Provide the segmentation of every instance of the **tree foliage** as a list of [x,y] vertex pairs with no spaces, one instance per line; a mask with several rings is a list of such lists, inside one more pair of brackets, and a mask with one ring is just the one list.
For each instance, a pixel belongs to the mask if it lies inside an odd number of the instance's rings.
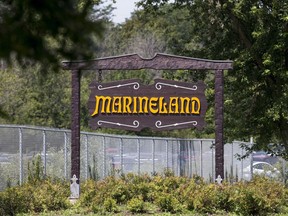
[[2,70],[0,74],[1,79],[0,88],[0,106],[8,114],[8,119],[2,119],[1,123],[26,124],[64,128],[70,127],[69,118],[70,120],[70,100],[71,96],[70,83],[70,71],[55,73],[49,70],[45,77],[39,72],[42,68],[38,65],[31,68],[24,69],[19,66],[14,65],[13,69]]
[[70,127],[70,108],[71,100],[70,71],[59,71],[61,61],[65,59],[84,59],[92,56],[98,48],[99,40],[103,33],[105,24],[109,19],[112,8],[110,4],[103,6],[103,0],[37,1],[19,0],[5,1],[0,1],[0,58],[1,62],[0,105],[1,123],[28,124],[56,127]]
[[104,28],[105,13],[107,16],[107,10],[111,9],[110,5],[101,9],[102,0],[73,0],[41,1],[19,0],[5,0],[0,2],[0,58],[10,61],[16,57],[17,61],[30,60],[34,62],[41,62],[46,68],[51,65],[57,68],[63,59],[80,59],[91,57],[96,46],[93,40],[93,36],[100,37]]
[[[206,58],[219,59],[230,59],[234,60],[234,69],[226,75],[225,109],[226,121],[225,125],[226,135],[232,138],[248,139],[251,135],[257,139],[257,144],[253,148],[263,148],[268,149],[267,144],[271,142],[278,142],[282,144],[281,152],[287,155],[288,150],[288,99],[287,97],[288,85],[288,3],[284,0],[274,0],[270,1],[258,0],[242,0],[238,1],[220,0],[211,1],[193,0],[178,0],[173,5],[175,9],[184,8],[190,10],[190,19],[193,23],[190,27],[194,30],[190,40],[199,44],[195,48],[191,47],[189,55]],[[164,4],[168,4],[166,0],[142,0],[139,4],[148,14],[153,13],[157,13]]]

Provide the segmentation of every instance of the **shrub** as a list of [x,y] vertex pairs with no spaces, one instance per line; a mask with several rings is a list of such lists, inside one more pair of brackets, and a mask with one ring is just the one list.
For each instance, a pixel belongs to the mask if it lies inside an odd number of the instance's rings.
[[79,202],[79,206],[86,207],[98,205],[102,205],[104,204],[104,200],[107,199],[111,198],[115,200],[117,204],[125,204],[129,200],[132,198],[130,191],[129,186],[126,182],[121,179],[111,176],[112,177],[108,177],[104,180],[99,181],[95,182],[91,180],[89,180],[82,185],[81,190],[81,194]]
[[173,195],[165,193],[162,193],[157,197],[156,202],[157,206],[159,207],[161,211],[165,212],[169,212],[173,213],[182,212],[183,210],[183,206],[181,204]]
[[108,212],[116,212],[118,211],[118,207],[115,199],[111,198],[108,198],[104,200],[104,204],[103,207],[104,205],[104,210]]
[[[25,187],[26,191],[20,189],[22,188],[18,186],[16,187],[12,187],[7,189],[3,192],[0,192],[0,209],[1,215],[15,215],[18,213],[25,213],[29,211],[30,203],[31,203],[30,199],[34,199],[31,197],[31,193],[33,193],[33,192],[30,187]],[[29,191],[29,193],[26,192]]]
[[34,184],[28,183],[21,185],[23,186],[12,187],[7,189],[3,192],[0,193],[0,209],[1,215],[16,215],[17,213],[36,212],[48,211],[64,209],[68,208],[70,204],[67,198],[69,197],[69,184],[63,184],[61,181],[43,180],[33,183]]
[[[278,213],[284,213],[287,208],[288,191],[282,183],[263,178],[256,178],[250,182],[239,182],[234,184],[224,183],[220,186],[216,184],[209,184],[204,182],[203,179],[197,178],[190,179],[171,175],[162,176],[158,175],[152,177],[147,175],[139,176],[131,174],[118,177],[109,177],[100,181],[89,180],[81,183],[81,194],[79,202],[74,207],[75,209],[79,208],[85,209],[88,214],[91,210],[95,213],[104,213],[109,212],[114,213],[119,211],[119,204],[127,206],[120,206],[133,213],[146,213],[151,206],[156,211],[175,213],[181,213],[189,210],[196,214],[233,213],[240,215],[264,215]],[[51,211],[63,210],[70,207],[68,200],[70,194],[69,183],[50,179],[43,180],[38,178],[38,171],[31,175],[31,180],[27,183],[21,186],[11,187],[0,193],[0,215],[15,215],[19,213]]]
[[67,198],[68,198],[70,194],[69,184],[64,184],[58,181],[49,180],[45,180],[33,186],[33,202],[31,202],[30,206],[30,210],[36,212],[49,211],[53,211],[68,208],[70,204]]
[[243,182],[239,182],[234,186],[234,190],[231,194],[231,199],[234,203],[234,207],[233,211],[238,214],[247,215],[266,215],[272,213],[277,213],[281,212],[282,208],[287,205],[286,201],[288,197],[287,196],[287,190],[281,183],[265,178],[261,177],[257,177],[252,181],[247,183]]
[[117,201],[117,203],[122,204],[128,203],[127,202],[129,199],[130,201],[131,196],[128,185],[121,181],[119,181],[117,185],[115,185],[113,190],[111,192],[111,197]]
[[96,182],[93,180],[89,179],[81,184],[81,193],[80,198],[78,204],[80,206],[82,206],[86,207],[93,203],[93,201],[98,192],[99,191],[97,186],[101,184],[101,182]]
[[178,191],[180,198],[179,200],[187,205],[187,209],[201,213],[205,213],[230,212],[234,212],[241,215],[265,215],[269,213],[274,213],[281,212],[286,205],[285,201],[287,198],[287,189],[285,189],[284,185],[278,182],[263,178],[256,178],[250,182],[239,182],[232,185],[228,183],[223,183],[221,186],[213,184],[207,184],[202,182],[198,183],[192,180],[187,184],[180,187]]
[[44,179],[42,161],[40,155],[32,160],[32,165],[28,162],[28,182],[20,186],[8,188],[3,192],[0,193],[0,211],[1,215],[16,215],[17,213],[36,212],[56,210],[64,209],[68,208],[70,204],[67,198],[70,196],[69,184],[63,182],[59,180],[48,178]]
[[234,204],[232,199],[231,198],[231,193],[233,193],[234,189],[233,185],[228,184],[230,183],[225,183],[221,186],[217,186],[216,189],[216,205],[218,210],[226,212],[232,212],[233,210]]
[[149,183],[144,182],[140,182],[137,184],[131,184],[129,185],[129,189],[131,196],[136,197],[142,196],[143,201],[152,201],[152,199],[150,195],[150,193],[152,189],[152,185]]
[[127,208],[130,212],[135,213],[145,213],[147,211],[145,203],[143,200],[143,197],[139,196],[140,197],[132,198],[129,202],[128,200],[127,207]]
[[216,203],[217,195],[217,187],[219,186],[212,184],[208,184],[210,185],[203,185],[200,187],[195,187],[195,190],[187,196],[187,206],[189,210],[194,210],[201,213],[212,213],[216,212],[217,206],[217,201]]

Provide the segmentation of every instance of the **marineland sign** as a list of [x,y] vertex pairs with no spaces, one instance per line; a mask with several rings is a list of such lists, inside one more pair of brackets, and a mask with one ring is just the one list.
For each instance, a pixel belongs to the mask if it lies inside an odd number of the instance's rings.
[[[204,92],[205,88],[204,82],[191,83],[179,82],[160,79],[156,79],[154,85],[141,85],[140,80],[130,80],[107,83],[93,83],[90,85],[91,93],[88,104],[91,117],[90,126],[95,129],[101,127],[107,127],[138,131],[144,128],[150,128],[154,130],[164,130],[188,128],[196,128],[200,129],[204,127],[204,118],[207,108],[207,103]],[[83,61],[67,61],[63,62],[63,68],[72,71],[72,102],[71,106],[72,112],[71,137],[71,175],[78,185],[80,176],[80,83],[82,71],[87,70],[93,71],[120,70],[139,70],[143,69],[166,70],[209,70],[214,71],[215,75],[215,172],[215,176],[224,176],[224,134],[223,130],[224,122],[224,78],[223,71],[228,70],[233,68],[232,61],[228,60],[214,60],[202,59],[158,53],[153,58],[143,58],[137,54],[130,54],[118,56],[106,57],[93,60]]]
[[140,80],[134,79],[108,83],[99,83],[93,82],[90,86],[91,92],[88,104],[89,110],[91,117],[89,124],[94,129],[101,127],[106,127],[122,129],[139,131],[145,128],[150,128],[157,131],[165,130],[189,128],[194,127],[201,130],[205,124],[204,119],[207,108],[207,102],[205,96],[205,85],[202,81],[195,83],[189,83],[160,79],[156,79],[152,85],[141,85]]

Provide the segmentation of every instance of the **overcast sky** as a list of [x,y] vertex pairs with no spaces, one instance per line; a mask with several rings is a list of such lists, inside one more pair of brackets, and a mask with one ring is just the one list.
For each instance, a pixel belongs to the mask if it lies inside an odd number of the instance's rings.
[[113,11],[114,16],[113,18],[113,22],[117,23],[121,23],[125,21],[125,19],[130,17],[132,12],[136,9],[135,2],[137,2],[137,0],[116,0],[116,4],[113,6],[117,8]]

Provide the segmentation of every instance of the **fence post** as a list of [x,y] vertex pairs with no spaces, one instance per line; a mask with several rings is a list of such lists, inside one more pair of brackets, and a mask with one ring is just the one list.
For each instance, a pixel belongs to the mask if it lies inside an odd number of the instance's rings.
[[124,139],[120,138],[120,170],[122,175],[124,172],[123,157],[123,140]]
[[[251,176],[251,180],[253,177],[253,151],[250,155],[250,164],[251,170],[250,168]],[[250,137],[250,149],[254,143],[253,138],[254,137]],[[242,150],[243,152],[243,147]],[[243,154],[242,155],[243,157]],[[243,171],[243,168],[242,169]]]
[[[171,168],[174,174],[175,172],[176,174],[175,169],[174,167],[175,167],[174,164],[175,166],[175,162],[174,155],[178,155],[176,154],[174,154],[174,148],[173,141],[170,142],[172,142],[171,146],[172,158]],[[177,169],[177,166],[176,167]]]
[[[231,174],[234,180],[234,142],[232,142],[232,149],[231,150],[232,154],[231,152],[232,156],[231,159],[232,173]],[[235,172],[235,176],[236,178],[236,174]]]
[[153,139],[152,148],[152,162],[153,160],[152,166],[152,171],[154,176],[155,172],[155,139]]
[[[212,156],[211,154],[212,160],[212,179],[213,181],[213,177],[215,177],[216,167],[215,168],[214,166],[214,161],[216,166],[217,166],[216,164],[218,163],[215,161],[216,155],[216,151],[218,150],[214,149],[216,148],[216,145],[215,148],[214,147],[214,143],[212,140],[212,147],[211,152]],[[220,174],[221,178],[224,178],[224,173],[222,176]],[[219,175],[217,175],[217,177],[218,178]],[[215,170],[214,172],[214,167],[215,169]],[[215,158],[214,156],[215,154]],[[216,178],[214,178],[215,180]],[[223,156],[224,158],[224,155]]]
[[187,149],[188,155],[188,175],[187,175],[190,179],[192,176],[192,167],[191,152],[191,148],[192,150],[191,145],[191,139],[188,144],[188,151]]
[[[105,136],[102,136],[102,142],[103,156],[103,178],[107,177],[106,176],[106,143]],[[114,164],[111,165],[114,166]]]
[[203,154],[202,156],[203,152],[203,148],[202,143],[203,145],[202,140],[200,140],[200,176],[203,177]]
[[166,140],[166,167],[167,171],[169,167],[168,154],[168,140]]
[[180,165],[181,161],[180,163],[181,158],[180,160],[181,152],[180,141],[176,141],[177,143],[177,176],[178,176],[182,175],[180,173],[181,166],[180,168],[181,163]]
[[19,166],[20,164],[19,171],[19,184],[22,185],[23,179],[23,153],[22,138],[23,134],[22,133],[22,128],[19,128]]
[[282,165],[283,179],[283,183],[286,184],[286,162],[282,157],[281,159]]
[[85,134],[85,158],[86,156],[85,160],[86,158],[85,163],[85,178],[87,181],[88,177],[88,136],[89,135]]
[[67,178],[67,134],[68,133],[64,132],[64,176],[66,180]]
[[46,164],[47,166],[46,161],[46,134],[44,129],[42,135],[43,133],[43,158],[44,172],[44,179],[46,176]]
[[[241,159],[241,179],[243,179],[243,167],[244,169],[243,159]],[[241,158],[243,156],[243,152],[244,152],[242,147],[241,150]],[[251,168],[252,170],[252,167]],[[252,177],[252,176],[251,175],[251,177]]]
[[137,140],[137,150],[138,164],[137,162],[138,175],[140,175],[140,157],[141,159],[140,152],[140,141],[138,137]]

